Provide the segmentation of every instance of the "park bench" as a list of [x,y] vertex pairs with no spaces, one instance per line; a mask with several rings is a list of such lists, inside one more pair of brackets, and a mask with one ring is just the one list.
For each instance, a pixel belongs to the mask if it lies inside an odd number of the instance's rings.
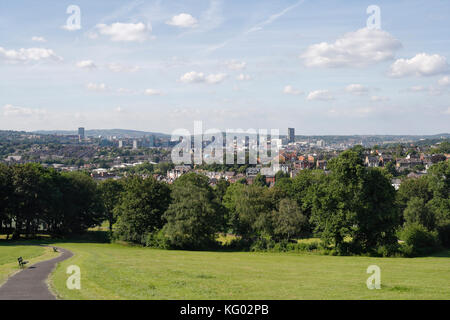
[[24,261],[22,257],[19,257],[18,259],[19,267],[22,268],[28,263],[28,261]]
[[58,249],[55,247],[53,247],[53,252],[58,252]]

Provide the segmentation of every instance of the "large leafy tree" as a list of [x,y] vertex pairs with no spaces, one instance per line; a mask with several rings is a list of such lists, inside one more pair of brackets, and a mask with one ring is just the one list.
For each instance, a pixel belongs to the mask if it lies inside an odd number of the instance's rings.
[[230,216],[230,221],[234,232],[243,238],[248,240],[255,239],[262,236],[271,234],[271,212],[275,207],[269,194],[269,190],[267,187],[263,187],[256,185],[251,185],[249,186],[243,186],[239,193],[234,194],[232,204],[228,206],[234,208],[234,210]]
[[320,231],[325,243],[334,245],[337,252],[342,254],[351,251],[371,251],[378,246],[395,244],[396,240],[394,233],[399,221],[395,205],[395,192],[388,179],[381,170],[365,168],[358,153],[351,151],[345,151],[338,157],[331,160],[329,166],[331,173],[324,180],[320,187],[314,195],[312,215],[312,220],[316,225],[317,231]]
[[114,214],[114,208],[119,204],[120,198],[124,189],[124,185],[121,180],[108,179],[103,181],[99,184],[99,188],[103,203],[104,207],[105,218],[109,221],[109,227],[111,233],[112,229],[114,222],[115,224],[117,218]]
[[207,248],[213,244],[217,233],[225,230],[225,210],[218,200],[214,191],[208,184],[208,178],[194,173],[189,173],[177,179],[173,186],[172,193],[172,202],[164,215],[167,222],[163,230],[164,234],[167,238],[171,246],[181,248],[200,249]]
[[62,173],[62,179],[60,183],[60,189],[62,193],[63,204],[64,206],[61,211],[63,225],[61,230],[64,234],[71,233],[81,233],[91,227],[101,224],[104,216],[104,209],[102,199],[97,184],[88,174],[81,172]]
[[162,228],[164,222],[162,216],[169,206],[170,200],[170,188],[164,183],[159,182],[152,178],[144,179],[137,176],[132,176],[126,180],[124,190],[119,204],[114,209],[114,214],[118,217],[116,225],[115,233],[117,237],[123,240],[140,243],[145,235],[156,231]]
[[0,233],[4,232],[3,231],[3,226],[7,231],[7,235],[9,238],[9,228],[7,228],[11,226],[11,213],[9,210],[10,204],[10,200],[12,196],[12,192],[13,192],[11,184],[11,171],[9,167],[3,164],[0,164]]
[[307,219],[302,213],[300,208],[295,200],[285,198],[280,201],[278,210],[274,210],[272,214],[273,233],[273,237],[277,240],[289,240],[299,236],[305,229],[307,225]]

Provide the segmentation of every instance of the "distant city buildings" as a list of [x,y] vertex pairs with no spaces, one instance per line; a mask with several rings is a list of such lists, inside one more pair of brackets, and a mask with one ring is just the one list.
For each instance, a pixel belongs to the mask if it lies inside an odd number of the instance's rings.
[[83,141],[85,138],[85,128],[83,127],[79,127],[78,130],[78,137],[79,141]]
[[294,143],[295,141],[295,128],[288,128],[288,143]]

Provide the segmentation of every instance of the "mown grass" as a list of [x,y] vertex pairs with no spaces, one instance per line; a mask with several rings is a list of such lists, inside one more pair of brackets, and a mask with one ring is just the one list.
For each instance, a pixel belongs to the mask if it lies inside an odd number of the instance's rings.
[[54,253],[52,248],[49,248],[35,245],[31,245],[21,242],[0,242],[0,286],[4,283],[9,276],[20,270],[17,259],[20,257],[29,262],[26,266],[29,266],[35,263],[55,257],[59,254],[58,253]]
[[[450,251],[441,253],[437,256],[422,258],[392,258],[344,257],[283,253],[213,252],[176,251],[160,250],[115,244],[83,243],[62,243],[61,246],[73,251],[75,256],[59,265],[51,277],[51,285],[61,298],[68,299],[450,299]],[[73,263],[81,268],[81,290],[70,290],[66,288],[66,268]],[[382,290],[368,290],[366,284],[366,279],[370,276],[366,272],[367,267],[374,264],[381,268]]]

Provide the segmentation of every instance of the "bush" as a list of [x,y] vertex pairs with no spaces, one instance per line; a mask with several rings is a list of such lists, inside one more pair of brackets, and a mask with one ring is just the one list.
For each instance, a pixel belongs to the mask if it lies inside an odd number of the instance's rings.
[[168,239],[164,236],[164,232],[161,230],[156,232],[146,234],[145,239],[145,243],[142,244],[148,247],[162,249],[170,249],[170,244],[169,246]]
[[440,224],[437,228],[437,229],[439,236],[440,241],[443,246],[447,248],[450,248],[450,221],[446,221],[445,223]]
[[405,242],[404,246],[401,248],[404,255],[408,257],[425,255],[431,253],[435,251],[439,248],[439,239],[437,231],[429,231],[423,226],[419,224],[415,223],[415,224],[406,225],[399,233],[399,238]]

